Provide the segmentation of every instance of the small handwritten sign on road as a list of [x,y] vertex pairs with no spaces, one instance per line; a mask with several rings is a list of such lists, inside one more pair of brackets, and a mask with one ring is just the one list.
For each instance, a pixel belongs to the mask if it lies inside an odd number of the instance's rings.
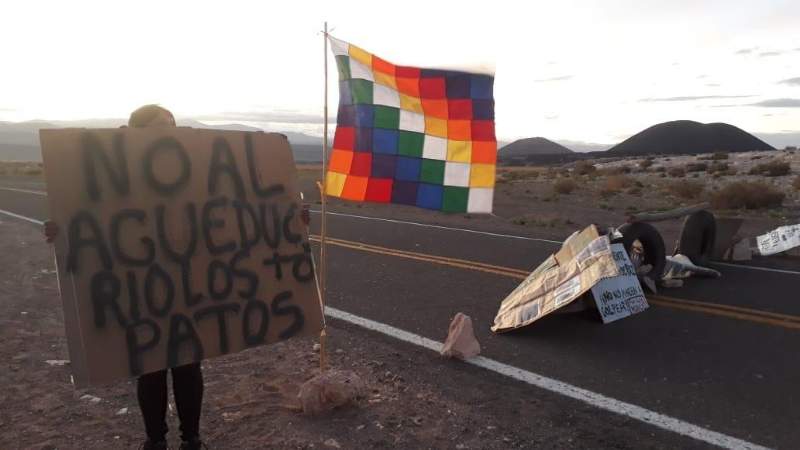
[[796,247],[800,246],[800,224],[784,226],[778,228],[768,233],[761,235],[756,238],[759,253],[764,256],[772,255],[786,251]]
[[620,271],[620,276],[603,279],[592,287],[592,293],[604,323],[609,323],[641,312],[649,307],[640,284],[636,275],[635,269],[628,256],[622,244],[612,244],[611,249],[614,259]]

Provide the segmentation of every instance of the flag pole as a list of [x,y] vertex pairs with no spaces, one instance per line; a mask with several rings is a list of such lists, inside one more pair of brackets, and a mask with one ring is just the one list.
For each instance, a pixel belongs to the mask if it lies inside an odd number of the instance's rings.
[[[320,258],[319,279],[322,310],[324,320],[325,307],[326,303],[326,265],[327,256],[326,248],[327,226],[327,204],[326,197],[327,175],[328,131],[328,52],[327,48],[328,42],[328,30],[327,21],[324,24],[323,42],[324,40],[324,110],[322,158],[322,185],[320,186],[321,204],[321,225],[320,248]],[[320,334],[320,371],[324,371],[327,369],[326,326],[324,326]]]

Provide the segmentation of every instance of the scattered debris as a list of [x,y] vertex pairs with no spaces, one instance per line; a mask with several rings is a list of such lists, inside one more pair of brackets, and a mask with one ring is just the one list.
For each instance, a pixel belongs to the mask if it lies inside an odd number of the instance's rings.
[[125,408],[122,408],[115,413],[115,415],[119,416],[122,415],[126,415],[128,412],[128,407],[123,407]]
[[324,445],[327,447],[334,448],[341,448],[341,445],[335,439],[331,438],[324,441]]
[[573,233],[564,243],[559,251],[549,257],[538,267],[510,294],[502,302],[491,329],[495,333],[505,332],[529,325],[554,311],[571,303],[602,279],[619,275],[619,269],[612,256],[608,235],[600,236],[596,227],[592,225],[579,232]]
[[316,353],[318,353],[320,351],[321,347],[322,346],[318,343],[315,343],[312,348],[312,351]]
[[731,260],[736,261],[747,261],[751,260],[753,253],[750,244],[749,239],[742,239],[733,246],[731,252]]
[[717,227],[715,217],[712,213],[706,210],[699,210],[687,216],[683,224],[679,240],[674,253],[686,255],[690,260],[695,262],[700,265],[705,265],[713,256],[715,246]]
[[81,400],[85,400],[95,404],[100,402],[101,398],[92,395],[86,394],[80,397]]
[[354,372],[334,369],[330,369],[310,379],[301,386],[298,396],[303,412],[308,415],[316,415],[343,406],[354,403],[365,395],[366,387],[362,379]]
[[683,279],[688,278],[694,275],[702,277],[718,278],[722,275],[719,271],[712,269],[695,265],[690,258],[685,255],[679,254],[667,257],[667,265],[663,279]]
[[471,318],[463,313],[459,312],[455,316],[450,324],[447,338],[441,349],[441,353],[443,356],[460,359],[466,359],[474,357],[480,353],[481,349],[480,345],[475,336]]
[[63,366],[70,363],[70,361],[68,360],[45,360],[44,362],[49,365],[52,366]]

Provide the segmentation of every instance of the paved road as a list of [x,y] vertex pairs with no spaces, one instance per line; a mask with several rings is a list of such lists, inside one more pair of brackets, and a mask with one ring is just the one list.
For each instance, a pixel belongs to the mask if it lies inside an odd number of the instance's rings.
[[[459,310],[473,317],[484,355],[498,361],[553,378],[757,444],[791,449],[800,446],[798,395],[800,337],[800,298],[795,293],[800,281],[800,275],[721,266],[722,280],[691,280],[686,287],[665,292],[673,301],[652,299],[650,311],[606,326],[589,313],[557,314],[522,332],[496,336],[488,330],[501,299],[517,285],[519,276],[510,271],[482,271],[453,259],[477,262],[516,269],[531,269],[558,247],[552,242],[495,236],[333,214],[329,220],[331,236],[352,244],[330,246],[329,301],[330,306],[436,340],[443,340],[451,316]],[[47,217],[46,198],[37,194],[0,189],[0,209],[39,219]],[[42,191],[41,185],[0,179],[0,186]],[[354,242],[379,246],[360,251]],[[312,232],[316,233],[319,220],[315,220]]]

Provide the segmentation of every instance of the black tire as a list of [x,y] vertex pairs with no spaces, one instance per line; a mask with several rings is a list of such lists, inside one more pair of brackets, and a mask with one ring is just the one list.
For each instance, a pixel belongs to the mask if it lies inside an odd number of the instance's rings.
[[660,280],[666,265],[666,254],[665,245],[662,237],[658,231],[650,224],[643,222],[624,223],[616,230],[623,235],[622,238],[615,239],[613,243],[622,243],[629,256],[631,253],[631,249],[634,242],[638,240],[642,245],[644,254],[642,264],[652,265],[652,270],[646,275],[655,281]]
[[704,210],[700,210],[690,215],[685,219],[678,244],[675,251],[688,257],[695,265],[705,266],[712,257],[714,250],[716,235],[716,221],[714,216],[711,212]]

